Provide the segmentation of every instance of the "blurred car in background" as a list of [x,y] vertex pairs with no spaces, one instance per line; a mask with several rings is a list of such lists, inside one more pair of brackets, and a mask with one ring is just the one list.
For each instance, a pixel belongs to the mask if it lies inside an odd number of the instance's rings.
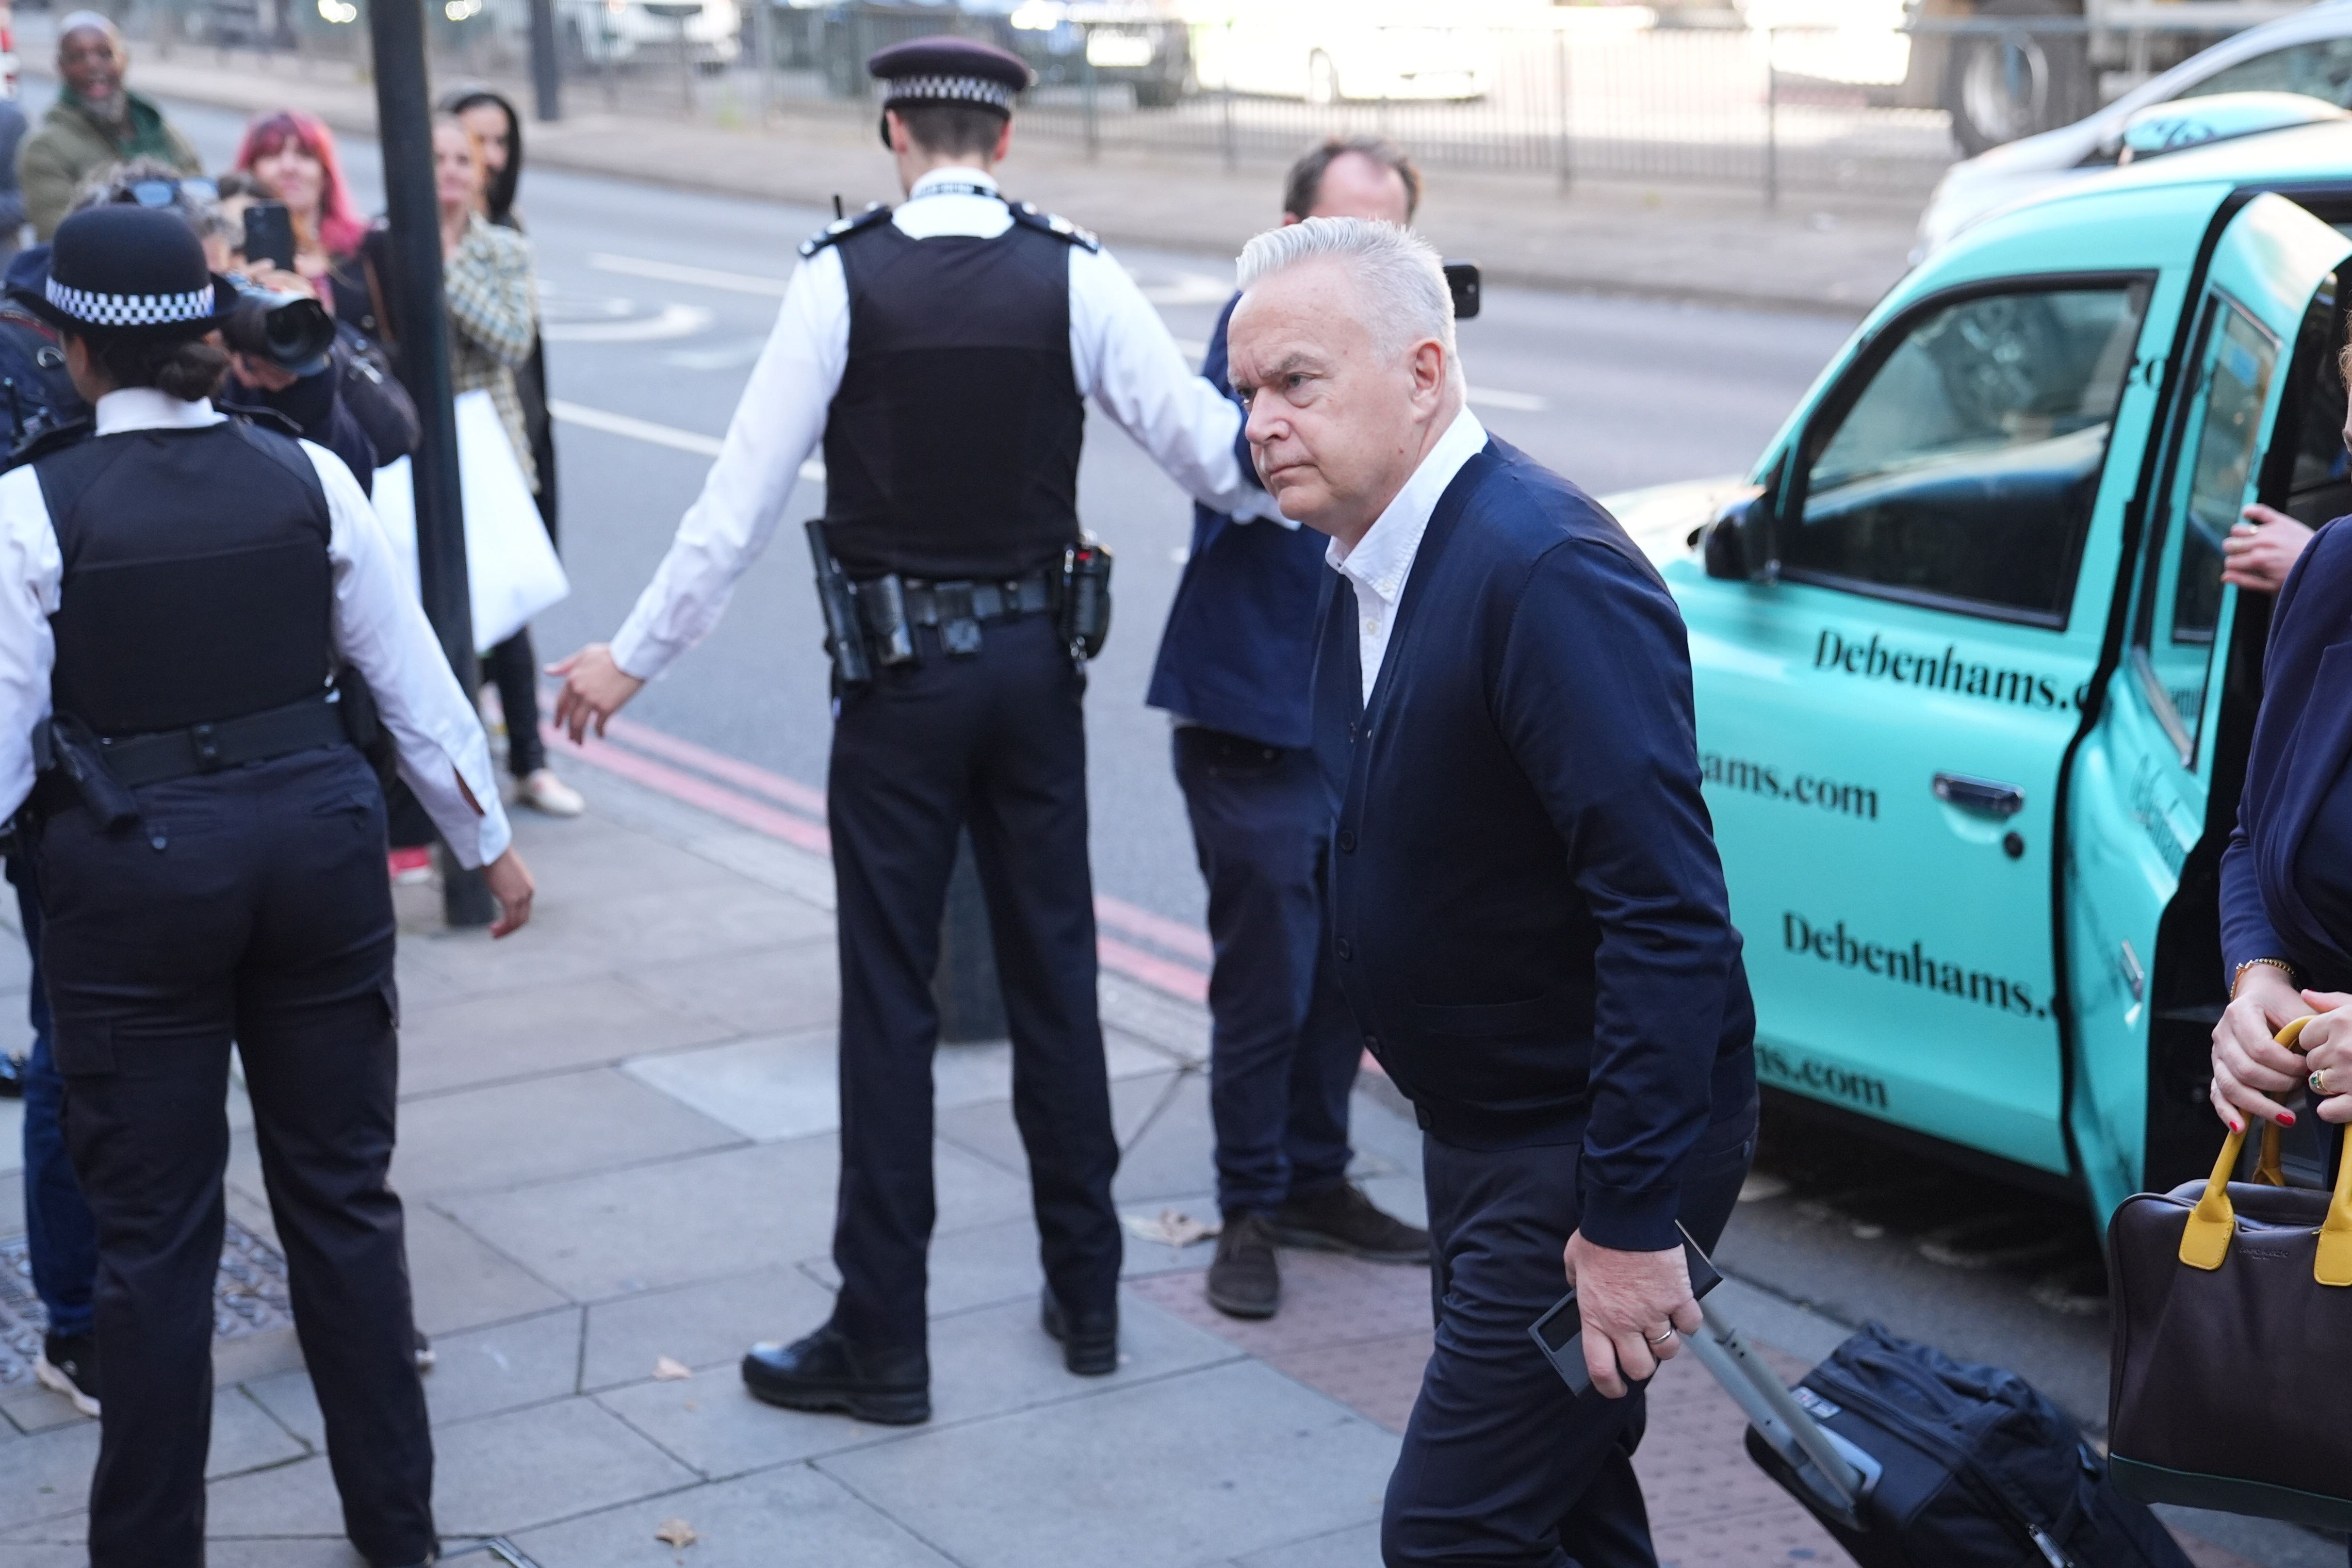
[[1919,222],[1913,260],[1934,252],[1973,221],[2031,193],[2112,168],[2118,161],[2126,125],[2141,111],[2173,101],[2224,94],[2301,94],[2343,108],[2352,108],[2352,0],[2326,0],[2305,10],[2226,38],[2074,122],[1994,148],[1953,166],[1937,184]]
[[1173,106],[1190,89],[1193,80],[1189,30],[1171,0],[864,0],[818,7],[814,26],[804,30],[809,64],[818,68],[834,96],[860,97],[870,86],[864,61],[877,49],[916,37],[946,32],[981,39],[1020,56],[1035,71],[1037,87],[1127,88],[1139,108]]
[[732,64],[741,53],[742,15],[736,0],[555,0],[558,41],[568,61],[575,67],[621,66],[638,61],[675,63],[682,30],[688,59],[711,70]]
[[1497,70],[1496,34],[1449,8],[1372,1],[1352,4],[1341,0],[1216,0],[1187,8],[1194,28],[1195,75],[1202,89],[1329,103],[1389,100],[1472,100],[1485,97]]

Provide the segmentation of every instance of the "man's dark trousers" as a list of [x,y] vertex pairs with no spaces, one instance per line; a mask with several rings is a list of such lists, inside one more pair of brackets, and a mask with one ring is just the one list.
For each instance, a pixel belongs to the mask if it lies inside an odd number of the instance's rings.
[[227,1086],[232,1041],[244,1068],[263,1174],[287,1262],[297,1331],[321,1409],[331,1461],[352,1542],[376,1564],[416,1563],[433,1552],[431,1440],[418,1377],[401,1202],[388,1185],[397,1087],[393,910],[384,870],[384,804],[372,769],[354,748],[335,746],[139,789],[140,822],[110,835],[79,806],[61,811],[40,828],[34,855],[45,914],[41,959],[55,1013],[56,1053],[68,1087],[65,1122],[68,1152],[98,1225],[97,1334],[104,1379],[101,1441],[91,1489],[92,1568],[194,1568],[204,1561],[205,1475],[212,1415],[213,1288],[223,1243]]
[[[1424,1167],[1432,1231],[1435,1345],[1388,1490],[1381,1538],[1386,1568],[1655,1568],[1645,1510],[1631,1462],[1645,1421],[1643,1391],[1612,1402],[1594,1391],[1574,1396],[1529,1339],[1528,1329],[1566,1291],[1562,1250],[1577,1225],[1580,1142],[1491,1151],[1466,1150],[1424,1137]],[[1689,1154],[1679,1216],[1695,1239],[1710,1250],[1730,1216],[1752,1152],[1757,1112],[1752,1102],[1743,1112],[1716,1122]]]
[[1209,894],[1208,922],[1215,952],[1209,994],[1213,1018],[1211,1089],[1220,1208],[1273,1213],[1294,1194],[1306,1195],[1344,1180],[1349,1159],[1347,1106],[1361,1052],[1360,1037],[1328,963],[1323,892],[1334,816],[1330,796],[1310,750],[1272,747],[1240,735],[1191,724],[1174,730],[1174,760]]
[[29,859],[22,854],[8,858],[7,874],[16,891],[21,923],[31,963],[28,989],[28,1021],[33,1036],[25,1063],[23,1142],[26,1249],[34,1283],[51,1333],[67,1337],[89,1335],[94,1325],[93,1289],[98,1259],[95,1225],[66,1153],[62,1117],[65,1085],[55,1061],[50,1010],[39,963],[40,910]]
[[948,658],[933,630],[918,630],[919,665],[878,670],[869,687],[845,694],[835,721],[827,805],[836,877],[842,1001],[840,1058],[843,1159],[834,1254],[843,1281],[832,1322],[853,1343],[887,1353],[924,1349],[928,1245],[934,1220],[932,1061],[939,1023],[931,988],[947,887],[961,830],[968,826],[987,907],[1013,1052],[1013,1112],[1028,1154],[1045,1276],[1067,1313],[1113,1310],[1122,1244],[1110,1189],[1118,1161],[1097,999],[1096,933],[1088,857],[1081,675],[1047,615],[985,622],[977,656]]

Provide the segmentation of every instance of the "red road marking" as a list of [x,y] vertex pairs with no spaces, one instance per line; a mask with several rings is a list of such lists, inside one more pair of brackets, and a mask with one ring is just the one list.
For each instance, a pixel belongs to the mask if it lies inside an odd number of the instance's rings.
[[542,724],[543,736],[550,746],[592,764],[751,828],[817,853],[830,856],[829,836],[824,828],[692,775],[610,744],[591,751],[574,742],[553,724]]
[[[617,718],[607,722],[604,745],[593,749],[575,743],[551,722],[541,726],[548,744],[564,753],[738,824],[819,854],[830,855],[829,835],[823,824],[824,794],[795,780],[646,726]],[[1097,935],[1098,960],[1104,967],[1182,1000],[1205,1005],[1209,977],[1195,965],[1161,957],[1109,936]],[[1213,960],[1213,949],[1205,932],[1118,900],[1097,895],[1095,910],[1099,922],[1203,964]],[[724,784],[738,785],[821,820],[814,822],[738,794]]]

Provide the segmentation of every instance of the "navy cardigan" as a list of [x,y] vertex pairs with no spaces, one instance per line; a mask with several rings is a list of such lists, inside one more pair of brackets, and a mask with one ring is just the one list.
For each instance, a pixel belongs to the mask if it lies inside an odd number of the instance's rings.
[[[1325,536],[1265,520],[1243,522],[1196,503],[1191,551],[1168,617],[1146,700],[1149,705],[1217,730],[1280,748],[1305,748],[1311,735],[1309,700],[1318,599],[1328,570]],[[1227,395],[1227,325],[1239,295],[1222,312],[1209,343],[1201,374]],[[1236,442],[1243,474],[1255,479],[1254,462],[1244,437]]]
[[1578,489],[1500,441],[1489,441],[1443,493],[1419,550],[1369,707],[1361,703],[1353,588],[1334,574],[1322,617],[1315,692],[1318,752],[1342,804],[1332,860],[1334,956],[1368,1045],[1440,1141],[1473,1149],[1580,1142],[1580,1229],[1601,1246],[1649,1251],[1673,1247],[1683,1162],[1711,1123],[1746,1111],[1754,1097],[1753,1012],[1696,763],[1688,652],[1679,612],[1657,573],[1611,516]]
[[2349,518],[2328,522],[2316,532],[2281,588],[2274,612],[2264,670],[2264,692],[2253,735],[2236,826],[2221,865],[2222,943],[2225,970],[2232,980],[2239,965],[2256,958],[2284,958],[2294,965],[2299,983],[2326,988],[2352,984],[2352,931],[2329,932],[2315,920],[2297,888],[2297,858],[2305,834],[2352,752],[2352,531]]

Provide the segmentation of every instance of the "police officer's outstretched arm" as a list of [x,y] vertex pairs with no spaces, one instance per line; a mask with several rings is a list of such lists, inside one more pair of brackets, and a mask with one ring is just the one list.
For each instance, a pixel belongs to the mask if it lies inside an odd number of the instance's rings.
[[1272,503],[1236,456],[1235,447],[1242,422],[1241,409],[1223,393],[1192,372],[1160,317],[1122,267],[1107,251],[1074,247],[1071,253],[1070,299],[1073,360],[1081,388],[1196,501],[1236,517],[1272,515]]
[[654,578],[611,644],[592,644],[547,668],[565,682],[556,704],[554,721],[578,743],[593,725],[596,732],[642,686],[709,633],[723,611],[738,578],[766,547],[819,437],[848,359],[848,290],[838,254],[825,247],[804,260],[793,274],[771,334],[730,422],[721,450]]
[[478,714],[457,680],[419,602],[408,589],[383,526],[347,466],[326,449],[306,441],[302,448],[312,460],[327,499],[331,525],[329,552],[334,576],[333,637],[337,652],[365,677],[398,753],[398,770],[462,864],[479,868],[500,910],[492,936],[507,936],[529,921],[535,889],[530,871],[511,842],[511,831],[495,785],[488,744]]

